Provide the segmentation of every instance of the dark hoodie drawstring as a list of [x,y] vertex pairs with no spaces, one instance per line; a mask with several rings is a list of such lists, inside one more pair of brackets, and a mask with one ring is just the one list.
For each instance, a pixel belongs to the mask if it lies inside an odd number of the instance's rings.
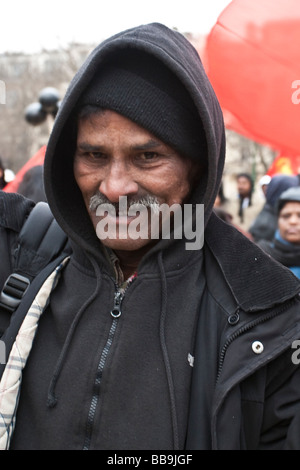
[[165,335],[165,324],[167,312],[167,284],[165,272],[163,264],[162,255],[162,251],[160,251],[158,255],[158,261],[160,272],[162,286],[161,297],[161,305],[160,328],[160,342],[163,354],[163,358],[167,377],[171,407],[171,413],[173,433],[173,440],[174,450],[179,450],[179,440],[178,427],[176,407],[175,392],[171,368],[166,344]]
[[[165,324],[167,312],[167,285],[163,263],[161,250],[158,255],[158,263],[160,272],[162,288],[161,297],[160,335],[160,342],[162,350],[168,384],[171,407],[171,414],[173,434],[173,440],[174,450],[179,450],[179,440],[178,427],[174,386],[171,368],[165,338]],[[95,290],[78,311],[74,319],[69,331],[55,368],[48,391],[47,407],[52,408],[57,404],[57,398],[55,395],[55,388],[66,356],[76,328],[82,315],[88,306],[97,296],[101,285],[101,277],[100,268],[98,264],[93,258],[89,257],[89,259],[94,268],[96,276],[97,282]]]
[[50,384],[48,391],[47,407],[52,408],[57,404],[57,398],[55,395],[55,388],[60,374],[63,366],[63,361],[64,361],[74,333],[81,317],[84,312],[90,303],[95,299],[98,294],[100,288],[101,282],[101,277],[100,268],[98,264],[92,257],[88,256],[89,259],[94,268],[95,273],[97,282],[95,290],[81,307],[77,313],[73,321],[69,331],[65,342],[56,365]]

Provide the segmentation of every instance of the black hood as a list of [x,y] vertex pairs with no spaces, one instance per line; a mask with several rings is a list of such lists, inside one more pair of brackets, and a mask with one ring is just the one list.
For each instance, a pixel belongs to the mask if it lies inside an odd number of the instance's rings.
[[139,50],[152,55],[162,62],[182,83],[192,98],[202,123],[199,133],[204,131],[206,139],[207,155],[203,156],[199,150],[199,161],[207,161],[207,169],[193,194],[191,203],[204,204],[205,212],[205,223],[209,219],[222,177],[225,155],[225,134],[222,114],[218,101],[207,77],[197,51],[183,35],[160,24],[154,23],[133,28],[118,34],[102,42],[90,55],[72,80],[62,103],[53,128],[46,151],[44,175],[45,179],[45,189],[48,201],[52,211],[59,224],[72,240],[86,250],[93,253],[99,250],[99,241],[96,235],[83,201],[81,194],[73,175],[73,162],[76,140],[74,121],[75,109],[86,89],[95,75],[101,73],[101,66],[109,60],[111,56],[125,49]]

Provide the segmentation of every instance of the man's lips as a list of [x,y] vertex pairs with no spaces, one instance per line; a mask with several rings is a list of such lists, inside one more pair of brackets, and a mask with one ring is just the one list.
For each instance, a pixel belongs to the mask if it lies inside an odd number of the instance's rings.
[[138,212],[133,215],[129,215],[125,213],[115,213],[105,212],[104,216],[99,216],[99,220],[103,220],[104,219],[109,223],[111,222],[117,224],[127,225],[133,220],[140,216],[140,213]]

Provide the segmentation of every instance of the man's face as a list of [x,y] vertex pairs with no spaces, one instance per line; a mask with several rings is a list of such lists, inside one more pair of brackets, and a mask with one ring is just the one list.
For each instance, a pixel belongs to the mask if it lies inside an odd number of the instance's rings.
[[[79,120],[78,126],[77,145],[74,161],[74,173],[76,181],[82,193],[85,204],[95,228],[103,218],[97,216],[95,207],[91,210],[90,205],[92,196],[99,194],[109,203],[119,203],[121,197],[126,196],[128,203],[143,200],[149,196],[160,204],[182,204],[190,193],[193,165],[191,161],[183,158],[175,151],[146,130],[124,117],[112,111],[106,110]],[[117,228],[116,237],[102,239],[103,244],[115,250],[136,250],[143,247],[151,242],[150,236],[146,239],[132,239],[129,235],[128,226],[134,220],[134,216],[124,218],[117,208],[115,213],[110,219],[105,215],[106,219],[114,223]],[[149,223],[149,233],[151,222],[148,209],[147,216]],[[126,234],[124,238],[124,223]]]
[[249,197],[251,192],[251,184],[248,178],[242,176],[237,179],[237,185],[238,193],[243,197]]
[[300,244],[300,202],[287,202],[281,210],[279,214],[278,221],[278,226],[281,237],[285,240],[292,243]]

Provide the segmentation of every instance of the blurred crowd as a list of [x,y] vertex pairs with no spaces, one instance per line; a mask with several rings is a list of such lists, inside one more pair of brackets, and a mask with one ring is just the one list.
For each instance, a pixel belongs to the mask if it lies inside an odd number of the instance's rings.
[[245,235],[276,260],[291,270],[300,279],[300,175],[277,174],[273,176],[265,175],[260,179],[258,188],[263,199],[254,199],[254,181],[250,174],[240,172],[236,179],[236,188],[237,196],[235,200],[230,200],[225,196],[222,184],[215,204],[215,211],[217,215],[227,222],[232,224]]

